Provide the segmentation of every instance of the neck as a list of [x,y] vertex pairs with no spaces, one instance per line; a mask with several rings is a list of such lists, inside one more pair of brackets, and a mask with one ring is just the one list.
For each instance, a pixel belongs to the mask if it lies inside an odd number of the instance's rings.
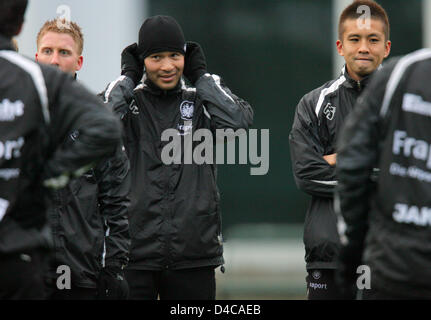
[[361,76],[359,75],[349,71],[349,69],[347,65],[346,66],[346,72],[350,78],[358,82],[362,81],[364,78],[368,76],[369,75]]

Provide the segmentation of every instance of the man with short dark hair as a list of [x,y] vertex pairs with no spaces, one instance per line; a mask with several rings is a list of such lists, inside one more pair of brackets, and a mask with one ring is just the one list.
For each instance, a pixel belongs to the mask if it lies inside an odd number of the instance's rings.
[[[120,124],[93,95],[75,81],[71,76],[51,67],[40,65],[16,53],[13,48],[11,38],[20,33],[28,0],[0,0],[0,146],[0,236],[0,299],[44,299],[43,273],[45,266],[46,251],[52,244],[49,229],[46,222],[45,203],[46,188],[54,188],[63,187],[71,177],[77,176],[96,163],[102,158],[113,153],[120,140],[121,130]],[[79,142],[68,146],[61,145],[73,127],[80,132]]]
[[[371,75],[389,54],[391,43],[389,39],[389,23],[385,10],[373,0],[359,0],[346,7],[340,16],[339,25],[339,38],[336,43],[338,52],[345,59],[345,64],[339,77],[306,94],[298,104],[289,140],[294,177],[298,187],[312,197],[306,216],[304,230],[305,258],[308,275],[306,279],[308,299],[337,299],[342,298],[334,282],[334,271],[337,267],[336,262],[340,244],[337,228],[337,220],[333,207],[333,193],[337,183],[335,174],[336,160],[336,142],[345,118],[352,110],[356,100],[362,91],[367,86]],[[368,17],[362,12],[365,7],[370,14]]]
[[[163,159],[163,149],[170,143],[161,139],[166,130],[174,130],[182,146],[200,128],[212,136],[218,128],[246,129],[252,124],[253,112],[249,104],[236,96],[221,82],[220,77],[207,73],[206,61],[201,47],[196,43],[186,42],[180,26],[171,16],[153,16],[144,21],[139,33],[139,43],[128,46],[122,53],[122,77],[111,83],[104,93],[105,102],[122,117],[125,130],[125,144],[131,164],[132,180],[130,227],[132,240],[129,265],[126,272],[132,299],[216,299],[215,268],[223,264],[223,241],[221,232],[220,199],[216,183],[216,165],[212,163],[185,163],[185,147],[178,151],[180,163],[166,164]],[[187,87],[182,79],[183,74],[195,87]],[[137,86],[145,70],[145,76],[142,83]]]

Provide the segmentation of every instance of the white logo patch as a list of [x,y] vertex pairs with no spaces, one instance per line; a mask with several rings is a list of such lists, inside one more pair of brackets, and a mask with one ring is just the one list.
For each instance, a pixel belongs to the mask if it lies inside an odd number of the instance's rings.
[[24,113],[24,103],[20,100],[18,100],[14,102],[12,102],[8,99],[3,99],[0,103],[0,121],[12,121],[17,117],[21,117]]
[[328,120],[333,120],[336,111],[336,107],[334,107],[331,103],[327,103],[323,111],[324,114]]
[[192,120],[194,111],[194,102],[189,101],[185,100],[187,101],[183,101],[180,106],[181,117],[182,119],[187,121]]
[[321,277],[321,272],[318,270],[314,270],[312,273],[312,277],[316,280],[320,279]]
[[129,110],[133,113],[131,114],[137,115],[139,114],[139,110],[135,102],[135,100],[132,100],[132,101],[129,106]]
[[396,203],[394,208],[393,217],[394,220],[399,223],[413,224],[419,226],[431,226],[431,208],[427,207],[410,206],[407,204],[400,203]]

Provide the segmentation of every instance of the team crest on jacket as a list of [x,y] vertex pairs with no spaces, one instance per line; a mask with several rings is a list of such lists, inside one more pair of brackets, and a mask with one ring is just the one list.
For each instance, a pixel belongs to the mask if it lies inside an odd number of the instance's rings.
[[315,270],[312,272],[312,276],[315,280],[319,280],[321,277],[321,272],[319,270]]
[[328,120],[333,120],[336,111],[336,107],[334,107],[331,103],[327,103],[323,111],[324,114]]
[[180,108],[181,118],[184,120],[192,120],[194,111],[194,102],[189,101],[185,100],[180,104]]

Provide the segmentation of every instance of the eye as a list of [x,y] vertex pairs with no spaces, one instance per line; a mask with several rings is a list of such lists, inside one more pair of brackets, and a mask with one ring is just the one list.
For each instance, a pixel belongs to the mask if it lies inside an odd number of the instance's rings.
[[349,40],[352,42],[357,42],[360,40],[357,38],[350,38]]
[[49,48],[43,48],[42,51],[43,54],[48,55],[52,53],[52,50]]
[[371,37],[370,42],[375,43],[379,42],[379,39],[377,38],[372,38]]
[[70,52],[67,50],[62,49],[61,51],[60,49],[60,54],[64,56],[70,55]]
[[160,59],[160,56],[158,55],[153,55],[152,54],[151,59],[156,61]]

